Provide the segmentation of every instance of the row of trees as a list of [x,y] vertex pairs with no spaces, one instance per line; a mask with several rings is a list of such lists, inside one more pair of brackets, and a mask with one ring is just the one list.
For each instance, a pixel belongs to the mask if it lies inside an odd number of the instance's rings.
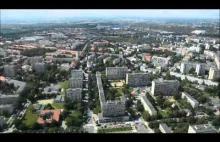
[[37,56],[43,56],[47,53],[49,52],[53,52],[57,51],[53,49],[39,48],[34,48],[32,49],[28,49],[21,52],[21,55],[30,57]]

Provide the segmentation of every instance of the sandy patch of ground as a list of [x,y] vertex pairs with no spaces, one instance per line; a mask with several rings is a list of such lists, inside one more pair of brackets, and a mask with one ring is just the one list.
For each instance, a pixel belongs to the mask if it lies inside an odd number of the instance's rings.
[[52,104],[54,100],[55,99],[47,99],[45,100],[39,100],[38,103],[43,105]]
[[119,81],[117,82],[111,82],[111,84],[114,88],[115,86],[116,84],[116,87],[122,87],[124,83],[125,82]]

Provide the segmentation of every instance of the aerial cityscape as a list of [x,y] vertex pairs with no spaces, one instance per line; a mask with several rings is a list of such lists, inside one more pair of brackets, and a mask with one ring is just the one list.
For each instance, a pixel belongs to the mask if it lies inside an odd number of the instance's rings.
[[0,135],[7,133],[99,133],[103,134],[114,133],[151,133],[220,133],[220,24],[219,9],[205,10],[158,10],[103,10],[6,10],[0,10]]

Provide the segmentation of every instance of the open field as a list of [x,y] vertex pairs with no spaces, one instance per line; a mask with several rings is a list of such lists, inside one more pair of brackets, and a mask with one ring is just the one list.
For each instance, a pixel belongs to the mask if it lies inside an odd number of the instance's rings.
[[52,106],[56,109],[63,109],[64,107],[64,103],[53,103]]
[[53,104],[54,100],[55,99],[47,99],[43,100],[39,100],[38,103],[43,105],[52,104]]
[[66,89],[70,88],[69,87],[69,83],[67,79],[66,81],[62,82],[59,83],[60,87],[61,85],[61,90],[60,95],[65,96],[65,93]]
[[29,105],[29,106],[26,111],[23,122],[27,127],[31,127],[37,120],[38,118],[38,114],[34,113],[32,113],[32,111],[34,107],[33,105]]

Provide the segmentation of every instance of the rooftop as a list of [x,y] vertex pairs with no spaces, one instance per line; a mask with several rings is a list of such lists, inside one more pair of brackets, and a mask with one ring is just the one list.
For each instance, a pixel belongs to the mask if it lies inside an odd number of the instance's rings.
[[200,125],[195,125],[189,126],[197,133],[217,133],[216,129],[214,129],[214,127],[209,124],[202,124]]
[[40,113],[40,115],[43,115],[47,113],[52,112],[52,119],[43,120],[42,116],[41,118],[40,116],[37,121],[39,124],[42,124],[46,122],[47,123],[51,123],[53,119],[54,120],[58,122],[60,118],[61,110],[59,109],[56,110],[42,110]]

